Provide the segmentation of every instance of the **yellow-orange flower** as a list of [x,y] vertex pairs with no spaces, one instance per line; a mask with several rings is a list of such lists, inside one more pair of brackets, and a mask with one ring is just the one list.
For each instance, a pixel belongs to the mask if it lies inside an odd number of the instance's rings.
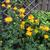
[[34,20],[32,19],[33,20],[28,20],[33,23],[34,23]]
[[1,6],[3,7],[7,7],[6,6],[3,2]]
[[5,0],[6,3],[10,3],[10,0]]
[[20,8],[19,11],[20,13],[24,14],[25,13],[25,9],[24,8]]
[[47,26],[40,26],[40,30],[41,29],[45,31],[49,31],[49,27]]
[[22,24],[25,24],[25,21],[22,21]]
[[24,25],[20,24],[20,28],[23,29],[24,29]]
[[44,34],[44,39],[48,39],[49,36],[46,34],[45,36]]
[[49,27],[46,26],[45,29],[45,31],[49,31]]
[[29,26],[29,27],[25,29],[28,31],[32,31],[33,29]]
[[21,18],[24,18],[26,16],[23,14],[19,14]]
[[39,24],[39,19],[35,19],[35,23],[38,24]]
[[7,23],[9,23],[13,21],[12,17],[8,17],[10,16],[7,17],[3,20]]
[[25,22],[23,20],[20,25],[20,28],[23,29],[24,29]]
[[27,31],[26,34],[28,36],[32,36],[32,32],[31,31]]
[[9,4],[8,3],[7,8],[11,8],[11,5]]
[[44,30],[44,26],[42,25],[41,24],[40,29]]
[[29,21],[30,20],[34,19],[34,17],[31,13],[28,17]]
[[13,10],[16,11],[17,9],[16,5],[14,8],[13,6]]

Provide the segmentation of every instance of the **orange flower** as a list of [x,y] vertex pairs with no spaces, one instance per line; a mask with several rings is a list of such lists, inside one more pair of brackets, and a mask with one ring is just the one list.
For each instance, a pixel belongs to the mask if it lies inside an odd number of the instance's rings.
[[29,21],[30,20],[34,19],[34,17],[31,13],[28,17]]

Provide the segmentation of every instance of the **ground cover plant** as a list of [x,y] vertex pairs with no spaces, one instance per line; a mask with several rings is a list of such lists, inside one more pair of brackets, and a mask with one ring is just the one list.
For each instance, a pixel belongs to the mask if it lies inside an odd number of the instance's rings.
[[[7,0],[5,0],[3,3],[2,0],[0,0],[0,4],[1,2],[0,7],[0,50],[50,50],[50,12],[41,11],[37,10],[32,10],[32,12],[31,12],[27,15],[25,14],[27,10],[25,8],[22,4],[22,6],[18,6],[15,4],[14,6],[14,3],[16,3],[16,0],[11,0],[13,1]],[[23,3],[21,2],[24,2],[19,0],[17,3],[19,2],[21,4]]]

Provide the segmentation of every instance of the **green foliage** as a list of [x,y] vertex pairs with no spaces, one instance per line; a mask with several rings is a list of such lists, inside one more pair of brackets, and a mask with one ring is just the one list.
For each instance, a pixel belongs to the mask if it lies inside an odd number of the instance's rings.
[[[8,9],[2,14],[0,14],[0,50],[50,50],[50,30],[48,31],[41,30],[39,29],[40,25],[44,25],[49,27],[50,29],[50,12],[41,11],[35,10],[33,10],[31,14],[36,18],[34,19],[39,19],[39,23],[38,24],[34,22],[35,23],[29,22],[28,17],[30,15],[23,17],[25,18],[21,18],[19,15],[18,13],[17,15],[17,11],[19,10],[15,11],[15,14],[13,10],[9,9]],[[5,25],[4,20],[4,16],[3,15],[7,16],[7,15],[12,17],[13,19],[14,20],[10,23],[6,23]],[[33,28],[32,32],[32,36],[30,36],[30,37],[26,35],[26,29],[28,25],[32,27],[30,28]],[[20,28],[20,24],[22,20],[23,19],[25,23],[24,29],[22,29]],[[43,35],[44,37],[44,34],[47,34],[49,36],[48,39],[44,39]],[[12,4],[16,3],[17,0],[12,0]],[[23,2],[23,0],[22,1],[18,0],[21,5]],[[38,31],[38,33],[35,33],[34,30],[37,29]],[[3,12],[2,8],[1,10],[0,8],[0,12]]]
[[[2,15],[0,15],[0,38],[1,40],[0,41],[2,41],[2,45],[1,42],[0,42],[0,48],[3,48],[1,50],[3,49],[3,50],[14,50],[13,47],[16,47],[17,50],[37,50],[38,49],[38,50],[46,50],[46,47],[44,42],[45,42],[45,40],[43,40],[43,42],[41,44],[39,44],[40,43],[40,41],[36,41],[34,42],[34,39],[36,37],[34,34],[33,37],[30,37],[31,38],[23,36],[22,34],[25,34],[25,31],[23,30],[21,31],[19,27],[20,26],[20,18],[16,18],[16,14],[11,13],[10,14],[8,13],[8,15],[12,15],[13,18],[14,18],[13,21],[11,24],[8,24],[4,26],[2,22]],[[48,25],[50,27],[50,22],[49,21],[46,21],[48,18],[47,17],[49,17],[50,20],[50,16],[48,15],[48,12],[43,12],[43,11],[33,11],[33,13],[32,14],[37,18],[39,18],[41,20],[41,24],[45,24],[45,25]],[[48,41],[50,41],[49,39],[46,43],[50,43]],[[45,32],[43,31],[42,34],[45,34]],[[13,44],[17,44],[13,46]],[[48,44],[48,48],[50,45]],[[47,31],[46,33],[48,33],[50,35]],[[40,32],[42,31],[39,32],[41,34]],[[22,38],[22,37],[24,37]],[[13,14],[13,15],[12,14]],[[26,19],[25,20],[26,20]],[[24,31],[24,32],[23,31]],[[35,36],[35,37],[34,37]],[[34,37],[34,38],[33,38]],[[19,46],[18,46],[19,45]],[[1,47],[2,46],[2,47]]]

